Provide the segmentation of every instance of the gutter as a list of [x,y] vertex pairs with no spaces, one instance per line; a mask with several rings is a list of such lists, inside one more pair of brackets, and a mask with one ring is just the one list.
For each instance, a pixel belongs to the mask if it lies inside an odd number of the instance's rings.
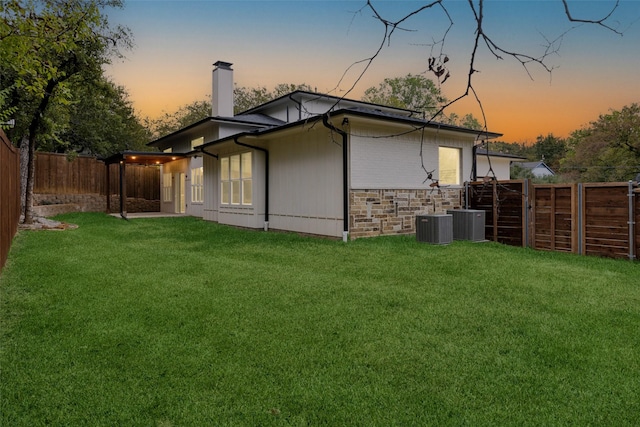
[[215,154],[210,153],[204,150],[204,146],[200,146],[200,150],[198,150],[202,153],[215,158],[215,159],[219,159],[219,156]]
[[348,173],[348,134],[342,130],[337,128],[328,121],[329,115],[327,112],[322,117],[323,125],[332,131],[342,135],[343,161],[343,234],[343,241],[348,242],[349,222],[349,196]]
[[265,217],[264,230],[268,232],[269,220],[269,151],[264,148],[243,143],[242,143],[237,139],[247,134],[238,134],[233,137],[234,141],[237,145],[261,151],[265,153]]

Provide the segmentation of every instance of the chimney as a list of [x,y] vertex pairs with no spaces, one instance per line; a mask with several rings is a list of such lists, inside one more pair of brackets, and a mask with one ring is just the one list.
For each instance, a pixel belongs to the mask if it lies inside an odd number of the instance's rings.
[[218,61],[212,65],[214,65],[212,76],[212,116],[233,117],[234,115],[233,89],[234,89],[233,78],[233,71],[231,67],[232,63]]

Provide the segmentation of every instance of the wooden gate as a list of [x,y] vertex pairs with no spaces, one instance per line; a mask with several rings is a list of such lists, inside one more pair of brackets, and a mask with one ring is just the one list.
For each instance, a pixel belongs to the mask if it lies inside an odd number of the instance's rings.
[[537,184],[533,186],[532,206],[533,210],[532,219],[532,247],[536,249],[578,253],[578,233],[577,186],[573,184],[543,185]]

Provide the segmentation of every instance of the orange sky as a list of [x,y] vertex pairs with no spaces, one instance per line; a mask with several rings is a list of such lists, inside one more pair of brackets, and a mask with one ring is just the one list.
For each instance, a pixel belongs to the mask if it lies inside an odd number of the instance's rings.
[[[181,106],[206,97],[211,91],[211,64],[217,60],[233,62],[235,83],[240,86],[265,86],[270,89],[277,83],[306,83],[323,93],[334,89],[349,65],[372,54],[379,45],[384,29],[380,23],[371,18],[371,12],[357,13],[364,1],[144,1],[125,1],[125,9],[110,14],[110,23],[128,25],[134,36],[136,48],[126,54],[128,60],[116,62],[105,69],[115,82],[126,87],[140,116],[156,117],[164,111],[171,112]],[[640,1],[623,0],[615,14],[615,23],[624,33],[623,37],[601,27],[582,25],[565,34],[558,53],[550,56],[547,62],[555,68],[551,75],[531,65],[532,80],[520,64],[508,58],[497,60],[484,48],[478,52],[473,83],[482,103],[490,131],[504,133],[503,141],[533,142],[538,135],[551,133],[563,137],[614,109],[640,101]],[[506,49],[524,51],[534,56],[542,53],[544,43],[571,28],[557,2],[487,0],[485,30]],[[429,10],[403,25],[412,31],[397,32],[348,98],[358,99],[368,87],[375,86],[385,78],[425,72],[431,47],[425,45],[442,35],[447,26],[441,12]],[[473,34],[467,2],[445,2],[454,21],[445,47],[452,76],[442,87],[443,94],[452,100],[465,90]],[[571,3],[578,17],[598,16],[609,9],[614,1]],[[422,2],[374,2],[380,12],[392,18],[401,16]],[[461,116],[470,112],[480,119],[482,115],[475,100],[468,98],[453,106],[451,110]],[[355,82],[358,73],[353,69],[333,94],[340,95]]]

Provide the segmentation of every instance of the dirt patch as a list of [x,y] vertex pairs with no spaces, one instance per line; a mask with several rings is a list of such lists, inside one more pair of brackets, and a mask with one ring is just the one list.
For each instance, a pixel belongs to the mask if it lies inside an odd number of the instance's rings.
[[71,224],[40,217],[36,217],[38,218],[34,218],[33,223],[29,224],[24,224],[21,219],[19,226],[19,230],[57,230],[59,231],[69,229],[75,229],[79,227],[75,224]]

